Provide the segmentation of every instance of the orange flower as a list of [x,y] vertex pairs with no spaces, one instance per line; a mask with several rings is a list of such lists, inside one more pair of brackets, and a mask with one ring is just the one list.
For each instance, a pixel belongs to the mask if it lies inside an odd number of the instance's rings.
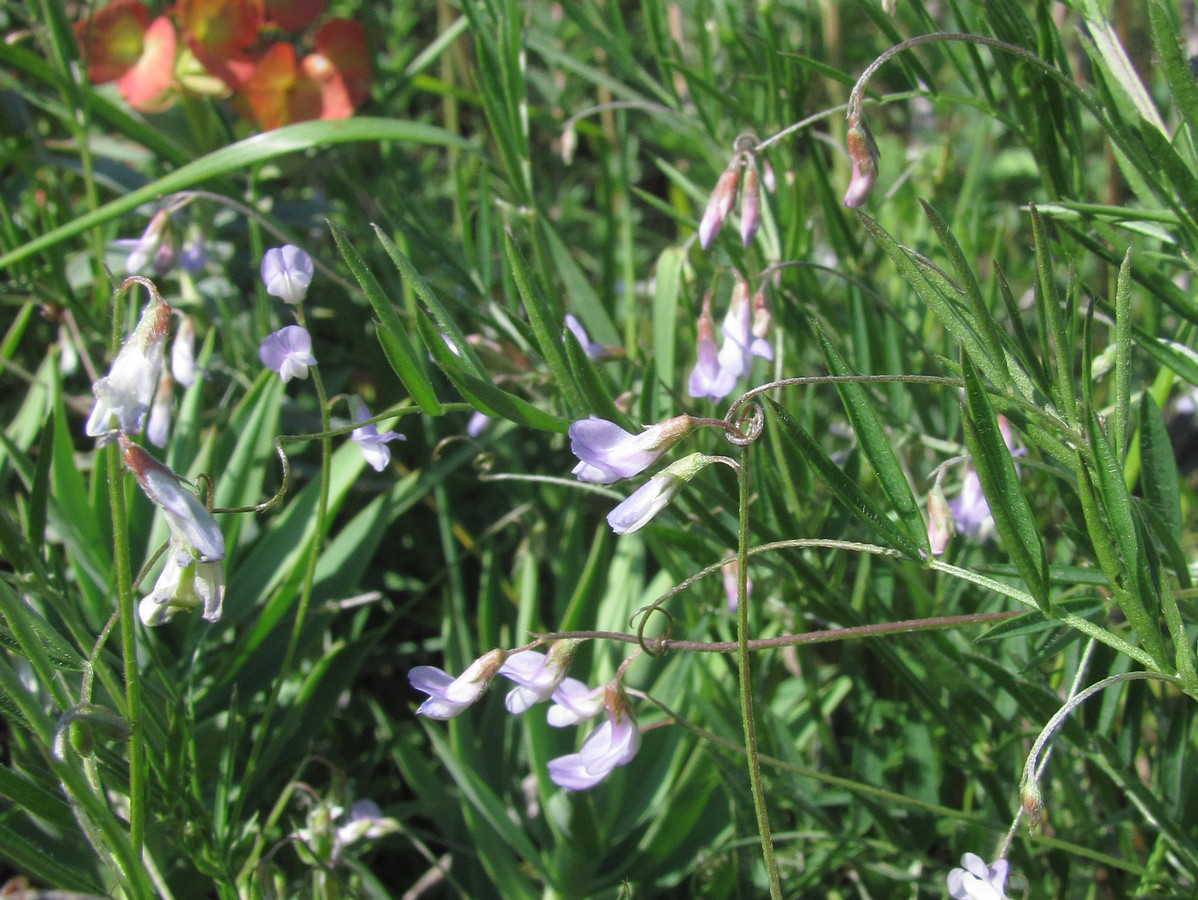
[[321,116],[321,87],[296,65],[295,51],[289,43],[276,43],[268,49],[243,87],[244,95],[261,127],[269,130],[294,122],[315,119]]
[[241,86],[254,70],[255,60],[247,51],[257,40],[264,16],[262,0],[179,0],[176,12],[185,41],[195,56],[207,70],[233,88]]
[[149,22],[149,13],[140,0],[113,0],[89,18],[76,24],[74,28],[89,80],[96,85],[116,80],[138,62],[142,54],[143,37]]
[[175,84],[174,69],[176,46],[176,36],[174,26],[167,17],[157,17],[144,32],[142,52],[135,65],[117,80],[117,88],[130,106],[142,112],[156,112],[168,108],[174,100],[173,88]]
[[318,32],[315,40],[316,52],[306,57],[302,64],[304,72],[319,86],[321,94],[321,119],[347,118],[368,97],[371,78],[371,70],[364,28],[356,20],[334,19],[325,23]]
[[265,0],[265,13],[267,20],[287,31],[300,31],[312,24],[325,10],[327,4],[326,0]]

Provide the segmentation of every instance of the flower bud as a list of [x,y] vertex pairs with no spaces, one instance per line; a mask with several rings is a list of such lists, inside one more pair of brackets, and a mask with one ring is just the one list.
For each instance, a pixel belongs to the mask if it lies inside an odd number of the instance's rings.
[[637,531],[645,526],[659,512],[672,501],[682,487],[701,470],[717,460],[716,458],[699,453],[694,453],[676,462],[653,477],[609,513],[607,520],[614,533],[622,535]]
[[746,168],[744,184],[741,197],[740,218],[740,230],[743,246],[749,246],[760,224],[760,200],[757,169],[752,164]]
[[866,122],[858,116],[852,116],[847,134],[847,146],[852,165],[851,180],[842,203],[846,207],[854,208],[863,205],[875,185],[879,155],[878,149]]
[[940,556],[945,550],[949,541],[955,532],[955,525],[951,509],[938,480],[930,490],[927,497],[928,524],[927,533],[932,556]]
[[1021,786],[1020,798],[1029,830],[1033,832],[1038,828],[1043,813],[1044,805],[1041,791],[1038,782],[1030,781]]
[[705,249],[718,232],[734,203],[739,182],[739,158],[736,158],[730,166],[722,173],[711,195],[700,224],[698,233],[701,247]]

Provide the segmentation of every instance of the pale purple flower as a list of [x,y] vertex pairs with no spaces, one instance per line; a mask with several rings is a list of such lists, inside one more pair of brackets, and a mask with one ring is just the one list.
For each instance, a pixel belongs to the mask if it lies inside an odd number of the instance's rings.
[[[727,603],[727,607],[730,612],[736,612],[739,604],[739,564],[737,559],[734,557],[727,560],[721,567],[722,579]],[[750,594],[752,590],[752,578],[746,580],[746,595]]]
[[[140,237],[135,239],[119,239],[113,242],[115,247],[130,251],[126,259],[126,269],[129,274],[137,274],[153,259],[156,274],[165,274],[174,263],[174,249],[169,233],[169,213],[163,208],[154,213]],[[160,269],[160,266],[167,263],[165,270]]]
[[547,712],[547,721],[549,725],[559,728],[575,725],[594,717],[604,708],[603,687],[591,688],[583,682],[577,679],[566,677],[552,695],[553,704]]
[[314,265],[310,256],[297,246],[288,244],[281,247],[270,248],[266,251],[261,262],[260,275],[268,293],[278,297],[291,304],[298,304],[304,299],[314,272]]
[[971,537],[987,538],[993,530],[993,520],[976,469],[970,464],[963,478],[960,493],[947,503],[957,531]]
[[965,853],[961,860],[962,867],[952,869],[947,877],[947,885],[950,896],[956,900],[1006,900],[1004,889],[1010,863],[1004,858],[998,859],[993,865],[987,866],[982,858],[973,853]]
[[734,204],[738,187],[740,158],[736,156],[732,163],[721,175],[710,197],[700,224],[698,232],[701,247],[705,249],[718,232]]
[[688,383],[688,394],[694,398],[707,398],[714,401],[722,399],[731,392],[735,384],[736,376],[726,370],[719,364],[714,336],[714,324],[710,310],[710,294],[705,298],[697,326],[697,361],[691,373]]
[[293,378],[307,379],[308,367],[318,364],[311,351],[312,344],[310,335],[306,329],[297,325],[288,325],[270,334],[262,342],[259,349],[260,359],[266,367],[278,373],[284,383]]
[[475,411],[471,416],[467,423],[465,430],[466,434],[472,438],[477,438],[490,422],[490,417],[480,411]]
[[683,415],[653,425],[634,435],[612,422],[592,416],[572,423],[569,429],[572,452],[581,460],[572,471],[580,481],[602,483],[608,483],[636,475],[652,464],[670,447],[693,428],[690,416]]
[[[371,423],[355,428],[351,435],[352,440],[357,443],[367,463],[377,471],[381,471],[389,464],[391,453],[386,443],[396,440],[406,440],[405,435],[392,431],[380,434],[375,424]],[[360,422],[370,418],[370,413],[364,402],[359,398],[355,398],[355,421]]]
[[186,235],[181,245],[178,260],[180,267],[190,273],[194,273],[204,268],[207,260],[206,248],[202,232],[197,224],[193,223],[188,227]]
[[750,368],[754,344],[754,337],[752,332],[753,316],[748,283],[742,279],[738,281],[732,293],[729,307],[722,324],[723,343],[717,356],[720,367],[736,378],[747,373]]
[[604,692],[608,716],[585,740],[579,752],[556,758],[548,763],[549,776],[554,783],[568,791],[586,790],[596,785],[609,775],[616,767],[624,765],[632,760],[640,747],[641,735],[628,707],[626,698],[618,685],[609,684]]
[[[377,803],[368,799],[356,801],[346,815],[338,805],[323,801],[316,803],[307,815],[307,826],[296,830],[295,835],[318,859],[327,864],[340,863],[343,849],[361,840],[370,840],[402,830],[399,824],[394,818],[384,816]],[[340,824],[334,825],[334,820],[339,820]]]
[[[928,524],[927,533],[932,556],[942,555],[955,530],[954,519],[950,503],[946,499],[938,480],[928,493],[927,500]],[[986,514],[990,514],[987,506]]]
[[607,521],[614,533],[621,535],[637,531],[645,526],[659,512],[671,502],[681,488],[702,469],[717,459],[700,453],[694,453],[674,463],[654,476],[608,514]]
[[565,323],[567,327],[577,339],[588,358],[594,360],[607,355],[607,349],[605,345],[592,342],[583,325],[572,314],[566,313],[565,318]]
[[742,189],[740,213],[740,230],[743,246],[747,248],[755,235],[760,223],[760,198],[758,184],[758,173],[754,164],[750,163],[746,168],[744,184]]
[[752,342],[749,347],[750,353],[771,362],[774,357],[773,348],[767,340],[767,336],[772,323],[772,316],[767,303],[764,287],[760,287],[752,297],[753,320],[751,330]]
[[175,338],[172,344],[170,369],[174,380],[184,387],[189,387],[194,383],[197,371],[194,352],[195,332],[194,320],[189,316],[184,316],[181,320],[176,332]]
[[121,348],[107,376],[99,379],[93,386],[96,402],[85,428],[87,436],[96,437],[108,434],[110,417],[115,416],[119,433],[137,433],[141,431],[158,383],[165,353],[165,341],[170,319],[170,307],[159,298],[155,298],[142,316],[133,333]]
[[169,436],[170,422],[174,399],[173,394],[173,380],[169,372],[163,371],[149,414],[146,430],[146,435],[151,444],[161,448],[166,446]]
[[503,650],[495,649],[475,660],[457,679],[434,666],[418,666],[408,672],[409,682],[413,687],[429,696],[417,710],[417,714],[442,721],[453,718],[481,697],[498,671],[507,654]]
[[172,539],[166,553],[166,562],[150,594],[141,601],[137,610],[145,626],[153,627],[170,621],[177,612],[200,608],[206,621],[218,621],[222,614],[225,585],[223,566],[220,561],[198,559],[192,549],[181,540]]
[[579,641],[562,640],[555,643],[547,655],[530,649],[509,655],[499,670],[499,674],[516,683],[516,687],[506,696],[505,705],[511,714],[520,714],[537,703],[549,700],[565,679],[571,661]]
[[154,459],[149,453],[122,434],[118,438],[126,464],[149,499],[163,510],[172,537],[190,549],[199,560],[218,561],[224,559],[225,551],[223,536],[213,515],[193,492],[185,487],[180,478],[171,469]]

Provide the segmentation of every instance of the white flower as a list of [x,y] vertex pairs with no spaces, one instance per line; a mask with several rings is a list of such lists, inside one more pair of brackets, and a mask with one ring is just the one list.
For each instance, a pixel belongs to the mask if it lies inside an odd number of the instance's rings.
[[155,298],[142,316],[133,333],[121,348],[107,376],[99,379],[93,386],[96,402],[85,428],[87,436],[98,437],[110,433],[109,422],[113,415],[117,420],[117,430],[121,433],[137,433],[141,431],[158,383],[164,357],[165,340],[170,318],[170,307],[159,298]]
[[498,671],[506,656],[506,651],[495,649],[475,660],[457,679],[434,666],[418,666],[408,672],[410,685],[430,696],[417,710],[417,714],[440,720],[446,720],[457,715],[480,698]]
[[577,679],[566,677],[552,695],[553,704],[547,712],[547,721],[551,726],[560,728],[578,724],[595,716],[604,709],[603,686],[593,689]]
[[169,228],[169,212],[165,209],[160,209],[154,213],[141,236],[136,239],[119,239],[113,242],[117,248],[130,250],[125,263],[127,274],[138,274],[152,258],[156,274],[162,275],[169,271],[174,262],[175,254]]
[[605,688],[605,700],[608,716],[585,740],[579,752],[553,759],[548,764],[550,778],[557,785],[569,791],[587,790],[605,779],[616,767],[624,765],[632,760],[640,747],[641,735],[628,707],[626,698],[618,685],[610,684]]
[[154,445],[161,448],[166,446],[168,440],[171,415],[173,404],[173,380],[168,372],[164,371],[162,375],[150,409],[146,430],[147,439]]
[[673,464],[654,476],[608,514],[607,521],[614,533],[622,535],[636,531],[643,527],[674,498],[680,489],[702,469],[714,462],[715,458],[698,453],[694,453]]
[[947,885],[950,896],[956,900],[1006,900],[1004,889],[1009,867],[1008,861],[1002,857],[989,867],[980,857],[973,853],[965,853],[961,860],[962,868],[953,868],[947,876]]
[[268,335],[262,342],[259,349],[259,357],[266,367],[278,373],[284,383],[292,378],[307,379],[308,367],[318,364],[311,351],[312,344],[310,335],[306,329],[297,325],[290,325]]
[[170,368],[174,380],[184,387],[189,387],[194,383],[196,376],[196,367],[194,350],[195,328],[193,319],[189,316],[184,316],[179,325],[172,347]]
[[581,460],[572,471],[580,481],[606,483],[636,475],[652,464],[671,446],[692,429],[691,417],[683,415],[652,425],[634,436],[613,422],[592,416],[572,423],[569,429],[572,452]]
[[170,621],[177,612],[201,608],[204,620],[217,621],[221,617],[225,584],[222,562],[198,559],[192,550],[181,540],[172,539],[167,551],[167,560],[151,593],[139,603],[139,616],[145,625],[152,627]]
[[755,340],[752,330],[753,322],[753,314],[749,293],[749,285],[745,280],[739,280],[732,293],[729,308],[723,321],[721,330],[724,340],[718,354],[719,366],[736,378],[747,373],[750,368]]
[[[382,471],[390,461],[390,449],[386,446],[388,442],[395,440],[406,440],[405,436],[391,430],[380,434],[375,424],[371,423],[354,429],[350,438],[357,443],[367,463],[377,471]],[[364,402],[359,398],[355,398],[355,421],[360,422],[370,418],[370,413]]]
[[260,269],[261,277],[269,294],[279,297],[288,303],[297,304],[303,300],[314,273],[314,265],[310,256],[298,247],[289,244],[267,250],[263,257]]
[[192,550],[197,559],[204,561],[220,561],[226,556],[223,536],[214,517],[194,493],[187,489],[173,471],[153,458],[142,448],[123,435],[119,439],[125,461],[149,499],[163,510],[173,538]]
[[499,674],[515,682],[517,686],[506,696],[505,705],[511,714],[520,714],[537,703],[550,700],[564,680],[574,653],[578,645],[577,641],[564,640],[555,643],[547,655],[533,650],[520,651],[508,656],[499,670]]

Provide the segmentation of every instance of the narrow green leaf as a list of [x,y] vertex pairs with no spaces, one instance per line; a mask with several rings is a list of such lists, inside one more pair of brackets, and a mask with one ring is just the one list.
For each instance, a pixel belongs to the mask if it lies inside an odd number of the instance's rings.
[[14,828],[9,825],[10,820],[0,821],[0,855],[13,863],[18,871],[26,873],[41,881],[66,890],[94,896],[104,893],[99,879],[87,872],[85,858],[65,858],[53,849],[47,849],[32,839],[38,832],[26,823],[24,827]]
[[1006,371],[992,360],[983,342],[947,296],[949,281],[941,274],[933,273],[925,266],[919,263],[873,219],[858,210],[858,217],[895,265],[904,279],[933,314],[996,385],[1005,383],[1008,377]]
[[971,326],[980,337],[994,367],[1006,374],[1005,356],[1002,345],[1001,335],[985,302],[975,274],[969,265],[964,253],[947,223],[936,209],[927,201],[920,199],[921,206],[937,235],[943,248],[947,252],[954,274],[963,287],[968,308],[972,316]]
[[38,450],[37,463],[30,491],[28,511],[27,536],[29,543],[37,552],[41,552],[45,538],[50,481],[50,471],[53,458],[53,443],[56,429],[52,418],[48,416],[42,429]]
[[1144,499],[1165,524],[1171,533],[1178,536],[1182,535],[1183,523],[1180,492],[1180,480],[1174,455],[1162,414],[1148,391],[1144,391],[1141,398],[1139,444],[1141,452],[1141,469],[1140,478]]
[[965,386],[965,414],[962,419],[965,437],[997,530],[1004,547],[1040,609],[1047,613],[1050,609],[1048,562],[1032,512],[1020,485],[1018,473],[979,375],[971,359],[967,356],[962,359],[962,370]]
[[24,774],[4,764],[0,764],[0,795],[8,799],[31,815],[61,829],[68,831],[73,830],[77,824],[69,807],[59,794],[50,791]]
[[1130,360],[1132,333],[1130,284],[1131,280],[1131,248],[1129,247],[1119,271],[1116,290],[1115,342],[1114,444],[1116,452],[1121,462],[1125,462],[1127,450],[1131,368]]
[[424,368],[423,358],[412,345],[402,321],[388,298],[343,229],[331,221],[327,222],[343,258],[368,299],[377,317],[376,330],[386,358],[415,402],[424,412],[436,416],[442,413],[432,384]]
[[480,378],[469,372],[462,366],[460,359],[439,339],[434,326],[428,317],[421,315],[417,321],[422,337],[434,360],[465,399],[478,409],[488,415],[501,417],[517,423],[542,430],[563,434],[568,430],[569,422],[541,410],[524,400],[502,390],[490,378]]
[[1051,252],[1043,221],[1033,204],[1030,209],[1032,222],[1037,280],[1035,298],[1043,341],[1049,342],[1052,347],[1045,350],[1045,365],[1050,367],[1055,358],[1055,377],[1050,382],[1054,402],[1070,424],[1076,427],[1079,423],[1076,398],[1073,389],[1075,383],[1069,351],[1071,347],[1062,317],[1060,296],[1053,272]]
[[562,335],[568,362],[576,382],[582,392],[585,411],[596,416],[615,422],[627,430],[632,431],[636,430],[628,418],[615,404],[603,382],[596,367],[575,335],[567,327]]
[[377,236],[403,278],[422,301],[436,323],[435,338],[430,341],[423,329],[419,329],[420,319],[417,320],[418,328],[426,341],[426,348],[436,359],[440,350],[445,349],[443,334],[451,341],[457,351],[456,355],[470,370],[473,375],[481,379],[490,379],[489,375],[463,333],[433,290],[424,280],[410,260],[377,224],[371,224]]
[[1198,90],[1192,70],[1179,42],[1178,25],[1161,0],[1151,0],[1148,4],[1149,22],[1160,68],[1168,81],[1172,98],[1190,130],[1191,141],[1198,142]]
[[[1168,665],[1156,615],[1149,615],[1134,581],[1140,570],[1129,574],[1114,552],[1116,541],[1104,520],[1104,513],[1099,501],[1093,475],[1079,454],[1077,465],[1077,490],[1092,548],[1102,570],[1107,577],[1108,585],[1121,610],[1158,670],[1167,671]],[[1129,577],[1134,580],[1129,587]]]
[[38,237],[0,257],[0,270],[45,249],[56,245],[93,227],[113,220],[140,205],[236,171],[243,171],[274,158],[328,144],[399,141],[470,148],[469,144],[461,138],[443,129],[417,122],[367,117],[303,122],[255,135],[217,150]]
[[888,518],[870,497],[832,461],[811,435],[785,410],[770,397],[764,400],[783,428],[784,433],[798,449],[806,462],[820,474],[835,496],[852,515],[859,517],[864,524],[875,532],[886,542],[913,558],[920,558],[920,548],[906,532],[906,528],[900,528]]
[[508,231],[505,235],[505,245],[507,257],[516,286],[522,300],[539,349],[546,362],[565,401],[567,409],[572,418],[582,417],[588,411],[567,361],[561,335],[563,317],[548,301],[538,289],[532,278],[526,262]]
[[[836,386],[864,455],[869,461],[888,500],[898,515],[899,524],[909,541],[914,542],[926,555],[931,553],[927,535],[927,527],[901,465],[896,457],[891,440],[874,409],[863,385],[857,382],[839,382]],[[817,323],[813,321],[813,326],[831,373],[838,376],[858,374],[850,370]]]

